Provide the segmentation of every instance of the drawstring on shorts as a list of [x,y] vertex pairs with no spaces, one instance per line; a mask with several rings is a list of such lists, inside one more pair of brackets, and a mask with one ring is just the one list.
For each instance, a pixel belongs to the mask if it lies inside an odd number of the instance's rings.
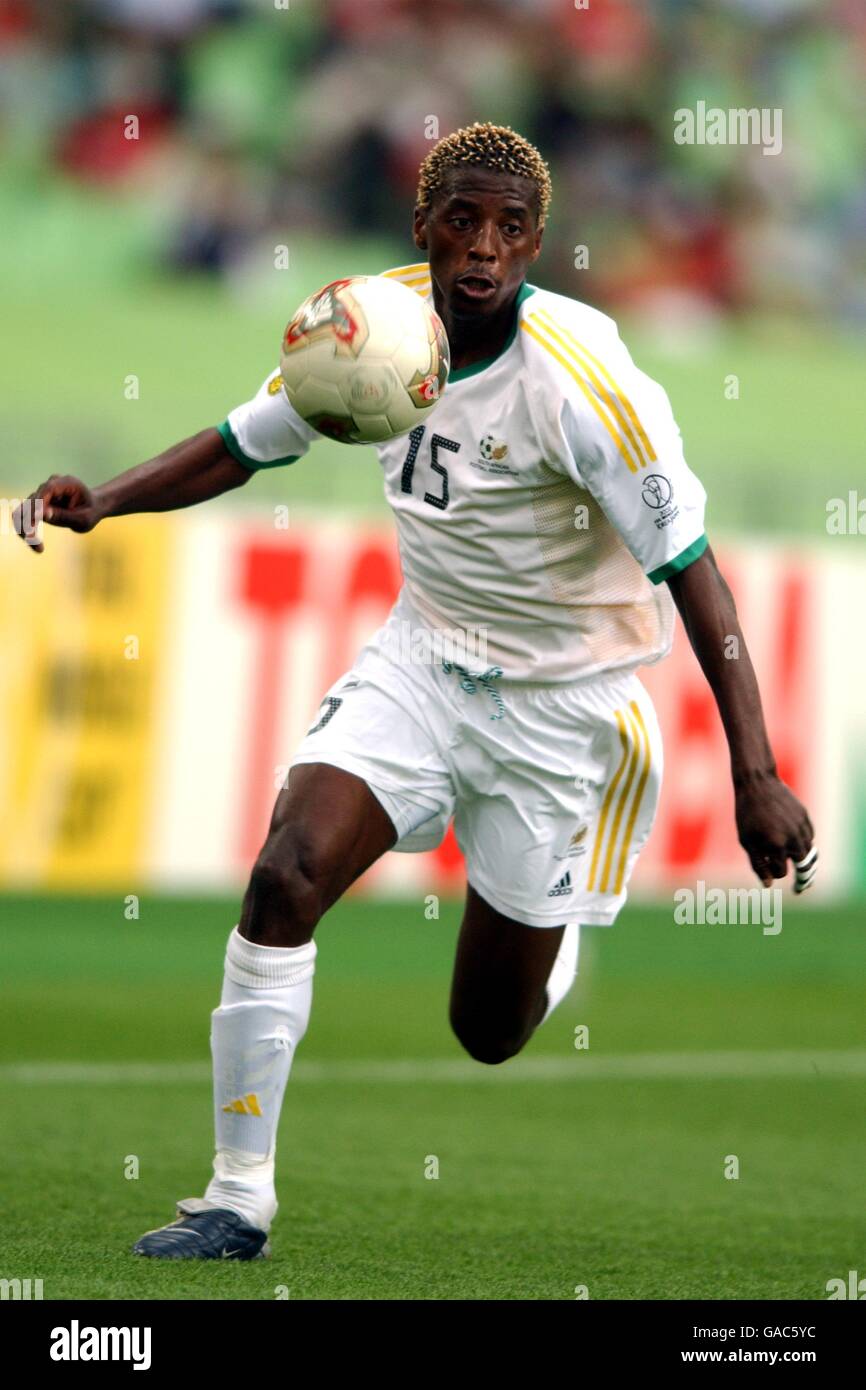
[[460,688],[469,694],[476,694],[479,686],[491,696],[497,712],[489,716],[493,720],[503,719],[505,712],[505,704],[500,692],[492,683],[503,675],[502,667],[494,666],[489,667],[482,673],[470,673],[464,666],[443,660],[442,668],[446,674],[457,673],[460,677]]

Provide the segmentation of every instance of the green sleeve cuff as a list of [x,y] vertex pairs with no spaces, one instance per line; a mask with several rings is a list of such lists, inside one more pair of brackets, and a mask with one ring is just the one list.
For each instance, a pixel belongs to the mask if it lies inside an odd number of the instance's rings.
[[659,584],[673,575],[683,570],[702,555],[708,546],[708,536],[704,533],[693,543],[670,561],[648,573],[648,577],[652,583]]
[[268,461],[255,460],[244,453],[237,441],[228,420],[216,427],[228,450],[237,461],[250,470],[258,470],[268,468],[273,468],[294,463],[300,456],[288,456]]

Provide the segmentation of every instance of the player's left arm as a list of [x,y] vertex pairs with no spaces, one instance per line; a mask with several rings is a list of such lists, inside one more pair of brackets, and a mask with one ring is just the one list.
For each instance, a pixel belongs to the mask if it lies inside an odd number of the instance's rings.
[[[764,886],[787,875],[789,858],[796,865],[804,860],[812,847],[813,829],[807,811],[778,775],[765,724],[756,675],[740,627],[733,597],[709,546],[699,558],[666,580],[681,617],[692,647],[714,695],[729,745],[739,840]],[[735,660],[729,657],[731,649],[738,654]]]
[[[554,341],[566,372],[559,373],[560,393],[548,392],[558,406],[546,456],[593,494],[653,585],[667,582],[699,662],[713,692],[729,743],[739,838],[758,877],[765,886],[786,875],[788,858],[797,866],[794,890],[800,893],[814,877],[813,830],[806,810],[779,778],[765,726],[757,682],[739,625],[732,594],[718,569],[704,530],[706,493],[684,458],[681,435],[664,389],[636,367],[611,321],[601,317],[569,332],[558,328]],[[739,659],[726,659],[726,640],[737,637]],[[541,399],[536,413],[543,421],[550,407]]]

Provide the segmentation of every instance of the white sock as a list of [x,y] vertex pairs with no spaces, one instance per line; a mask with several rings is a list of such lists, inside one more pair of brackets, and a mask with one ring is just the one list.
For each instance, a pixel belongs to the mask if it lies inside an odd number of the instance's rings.
[[579,941],[579,923],[568,923],[565,928],[559,951],[549,976],[546,988],[548,1002],[541,1023],[545,1022],[549,1016],[570,990],[577,973]]
[[204,1198],[218,1207],[233,1209],[258,1228],[268,1230],[277,1209],[274,1181],[274,1159],[277,1128],[283,1096],[295,1050],[306,1032],[311,1007],[316,948],[314,941],[291,948],[263,946],[245,940],[236,926],[229,937],[220,1005],[212,1014],[211,1048],[213,1063],[216,1152],[213,1175]]

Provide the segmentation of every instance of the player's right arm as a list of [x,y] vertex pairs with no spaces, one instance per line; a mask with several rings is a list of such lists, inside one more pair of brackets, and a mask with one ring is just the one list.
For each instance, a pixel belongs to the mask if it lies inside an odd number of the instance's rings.
[[44,549],[39,527],[40,520],[85,534],[106,518],[143,512],[160,512],[192,506],[243,485],[259,469],[291,463],[304,454],[317,433],[295,413],[282,391],[279,373],[272,373],[252,400],[232,411],[221,426],[204,430],[93,489],[76,477],[52,475],[13,512],[13,524],[18,534],[38,553]]
[[209,428],[171,447],[154,458],[127,470],[105,484],[92,488],[78,478],[70,475],[51,475],[12,514],[15,530],[34,551],[41,553],[45,547],[39,535],[39,521],[84,533],[91,531],[100,521],[110,517],[142,512],[160,512],[191,506],[217,496],[246,482],[251,475],[230,453],[220,433],[215,428]]

